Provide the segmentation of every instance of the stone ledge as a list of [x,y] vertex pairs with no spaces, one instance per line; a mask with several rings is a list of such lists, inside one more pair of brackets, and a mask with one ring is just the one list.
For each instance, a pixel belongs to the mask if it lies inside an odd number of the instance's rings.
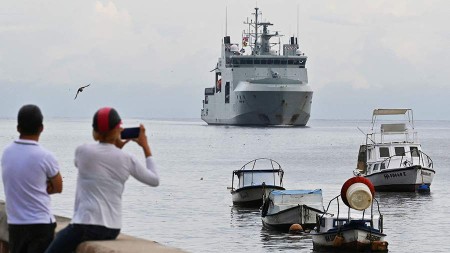
[[[166,246],[153,241],[137,238],[124,234],[120,234],[116,240],[104,241],[88,241],[81,244],[77,247],[76,253],[145,253],[149,252],[156,253],[182,253],[186,252],[180,249]],[[0,241],[8,242],[8,234],[6,218],[5,205],[4,201],[0,201]],[[57,224],[56,233],[68,225],[70,221],[70,219],[66,217],[56,216]]]

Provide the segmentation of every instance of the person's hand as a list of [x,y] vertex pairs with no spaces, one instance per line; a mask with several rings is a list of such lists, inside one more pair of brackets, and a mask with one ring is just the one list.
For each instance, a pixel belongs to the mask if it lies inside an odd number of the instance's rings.
[[118,138],[116,138],[115,143],[114,143],[117,148],[122,149],[125,145],[126,144],[130,141],[129,139],[125,140],[126,141],[121,140],[120,135],[120,133]]
[[137,139],[133,139],[138,145],[142,147],[144,151],[145,157],[147,157],[151,156],[151,153],[147,138],[146,134],[146,130],[142,123],[141,125],[140,123],[140,131],[139,135]]
[[60,173],[58,172],[54,177],[50,178],[47,179],[47,185],[46,190],[48,194],[60,193],[62,192],[63,186],[62,177]]

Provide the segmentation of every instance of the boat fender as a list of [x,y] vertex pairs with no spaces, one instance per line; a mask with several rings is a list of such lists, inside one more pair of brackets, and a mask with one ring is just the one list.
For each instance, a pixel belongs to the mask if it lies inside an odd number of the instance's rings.
[[388,242],[384,241],[373,241],[371,244],[371,250],[374,251],[387,251],[388,249]]
[[420,193],[429,193],[430,191],[430,186],[429,186],[425,184],[421,184],[418,188],[417,191]]
[[337,234],[334,239],[333,242],[333,247],[338,248],[342,246],[344,242],[344,238],[342,234]]
[[341,189],[341,197],[344,203],[349,207],[358,210],[363,210],[367,208],[371,205],[375,192],[374,185],[366,178],[361,176],[357,176],[349,179],[344,183]]
[[302,233],[303,231],[303,229],[301,225],[299,224],[292,224],[289,229],[289,233],[296,234]]

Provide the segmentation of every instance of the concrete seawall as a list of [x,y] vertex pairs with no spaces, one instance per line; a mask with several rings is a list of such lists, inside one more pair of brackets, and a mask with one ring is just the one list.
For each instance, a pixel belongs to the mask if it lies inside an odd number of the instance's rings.
[[[79,245],[75,253],[146,253],[150,252],[155,253],[184,253],[181,249],[165,246],[153,241],[141,239],[124,234],[120,234],[116,240],[108,241],[91,241],[85,242]],[[0,253],[5,253],[9,252],[8,247],[8,231],[5,204],[2,200],[0,203]],[[71,219],[65,217],[57,216],[56,215],[57,223],[56,233],[57,232],[68,225]]]

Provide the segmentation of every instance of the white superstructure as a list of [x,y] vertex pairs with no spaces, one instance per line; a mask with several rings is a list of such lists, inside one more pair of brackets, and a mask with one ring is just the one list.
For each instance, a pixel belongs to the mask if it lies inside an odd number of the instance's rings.
[[[248,31],[243,32],[241,46],[231,41],[229,36],[225,36],[222,45],[222,53],[214,70],[215,76],[213,86],[205,89],[201,119],[210,124],[243,125],[293,125],[302,126],[306,125],[310,117],[312,98],[313,92],[308,83],[307,71],[305,67],[307,57],[300,51],[296,37],[290,37],[289,44],[284,44],[281,49],[281,35],[277,32],[271,33],[268,28],[274,24],[259,21],[259,9],[255,7],[254,20],[244,22],[248,25]],[[277,42],[271,42],[271,38],[277,40]]]

